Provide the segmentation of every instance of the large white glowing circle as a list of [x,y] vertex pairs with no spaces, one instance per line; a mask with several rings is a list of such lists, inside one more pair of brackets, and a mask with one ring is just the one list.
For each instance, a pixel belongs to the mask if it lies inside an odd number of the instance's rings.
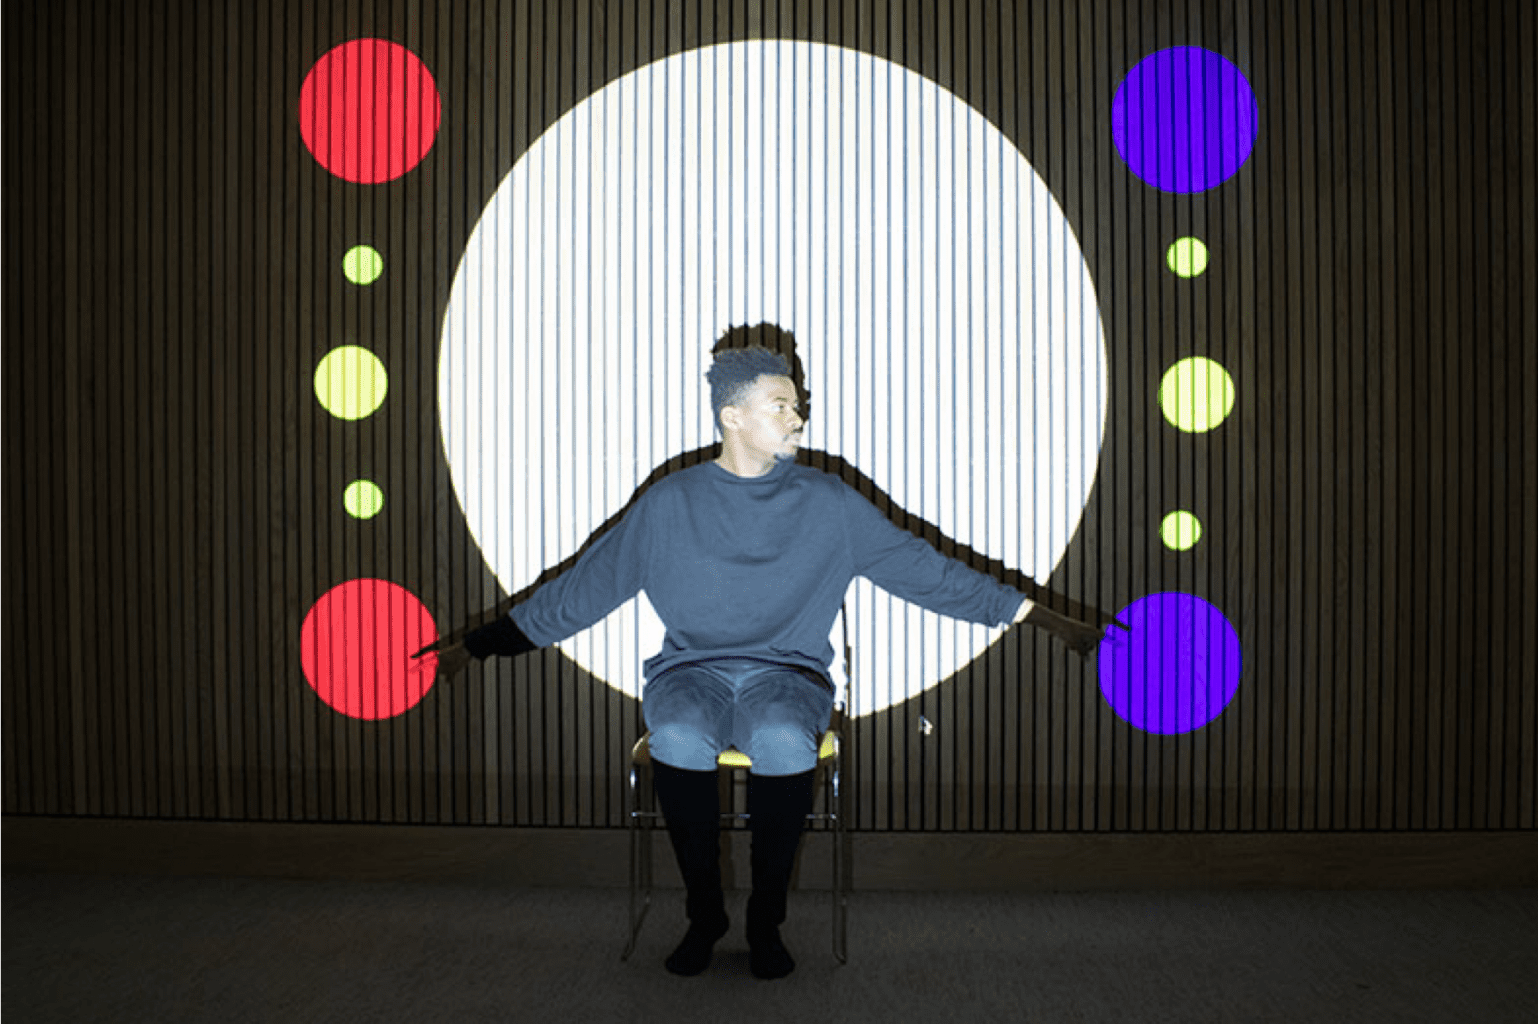
[[[1063,212],[1023,156],[977,112],[929,80],[890,62],[857,51],[807,42],[755,41],[698,48],[637,69],[584,100],[538,138],[497,188],[469,240],[445,311],[438,385],[440,423],[452,480],[472,533],[502,587],[514,593],[578,550],[662,461],[716,441],[705,374],[714,342],[731,325],[771,321],[794,332],[814,404],[805,444],[845,457],[901,505],[957,540],[1041,580],[1050,575],[1076,530],[1093,481],[1105,427],[1106,367],[1101,320],[1089,271]],[[931,613],[884,593],[861,577],[850,588],[851,714],[871,714],[931,687],[975,658],[1003,632]],[[640,696],[642,662],[660,649],[665,630],[643,593],[558,646],[586,669],[626,694]]]

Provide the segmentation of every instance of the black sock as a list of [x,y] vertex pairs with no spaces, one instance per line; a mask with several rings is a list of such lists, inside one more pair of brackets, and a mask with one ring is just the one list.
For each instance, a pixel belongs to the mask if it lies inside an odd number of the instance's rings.
[[724,936],[729,929],[729,922],[723,918],[719,923],[692,922],[687,933],[679,945],[666,961],[665,966],[670,972],[684,976],[700,975],[709,965],[714,943]]
[[760,933],[749,935],[750,968],[753,975],[761,979],[778,979],[786,976],[794,970],[795,962],[780,938],[777,926]]

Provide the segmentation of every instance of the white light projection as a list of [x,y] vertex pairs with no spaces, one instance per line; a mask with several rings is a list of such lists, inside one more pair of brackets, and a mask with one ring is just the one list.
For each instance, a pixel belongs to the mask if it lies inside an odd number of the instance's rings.
[[[440,422],[453,484],[473,535],[503,589],[514,593],[575,552],[668,457],[716,442],[706,380],[712,345],[730,326],[770,321],[794,333],[814,403],[804,445],[845,457],[901,505],[957,540],[1041,580],[1048,577],[1077,529],[1096,471],[1106,421],[1106,364],[1101,320],[1089,271],[1062,211],[1021,153],[977,112],[917,73],[858,51],[800,41],[754,41],[703,47],[640,68],[585,99],[536,140],[495,191],[468,242],[445,312],[438,384]],[[936,615],[884,593],[861,577],[847,599],[855,685],[847,693],[850,714],[869,714],[906,700],[973,660],[1004,631]],[[643,593],[559,646],[569,657],[625,694],[640,696],[642,662],[660,649],[665,630]],[[830,668],[843,685],[841,655]],[[829,639],[842,652],[838,621]]]

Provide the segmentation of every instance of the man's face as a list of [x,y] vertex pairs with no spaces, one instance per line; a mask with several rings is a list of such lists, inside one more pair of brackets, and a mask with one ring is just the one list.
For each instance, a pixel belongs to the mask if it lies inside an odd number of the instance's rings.
[[793,381],[786,376],[760,375],[740,404],[727,407],[735,410],[738,444],[746,454],[762,458],[792,458],[801,442],[804,421],[797,411],[797,395]]

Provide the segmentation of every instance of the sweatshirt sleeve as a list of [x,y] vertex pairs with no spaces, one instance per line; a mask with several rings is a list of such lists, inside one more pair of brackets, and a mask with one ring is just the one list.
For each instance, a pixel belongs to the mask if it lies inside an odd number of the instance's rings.
[[644,587],[652,544],[648,495],[643,495],[610,530],[591,545],[570,569],[539,587],[529,599],[514,607],[510,615],[517,626],[539,647],[549,646],[599,622]]
[[864,576],[889,593],[934,612],[971,622],[994,626],[1009,624],[1025,598],[1025,594],[942,553],[926,541],[896,526],[860,493],[847,485],[839,487],[844,507],[844,522],[855,575]]

